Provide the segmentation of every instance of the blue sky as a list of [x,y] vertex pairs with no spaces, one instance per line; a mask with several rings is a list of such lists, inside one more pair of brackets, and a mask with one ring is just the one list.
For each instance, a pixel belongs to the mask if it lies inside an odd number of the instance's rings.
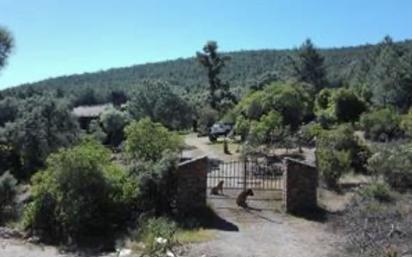
[[12,31],[16,40],[16,47],[7,67],[0,72],[0,88],[11,86],[66,74],[88,72],[149,62],[193,56],[207,40],[217,40],[223,51],[270,48],[282,49],[299,46],[303,40],[309,37],[320,47],[345,46],[379,42],[387,33],[397,40],[412,38],[412,0],[346,0],[342,1],[322,0],[154,0],[0,0],[0,24]]

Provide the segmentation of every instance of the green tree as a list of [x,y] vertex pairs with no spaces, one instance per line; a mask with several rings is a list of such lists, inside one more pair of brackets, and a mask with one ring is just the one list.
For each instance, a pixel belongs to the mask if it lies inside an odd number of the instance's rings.
[[170,129],[184,129],[190,127],[192,124],[192,117],[194,112],[188,102],[172,90],[170,84],[159,81],[146,81],[133,95],[131,99],[128,103],[128,108],[129,112],[133,118],[138,120],[143,118],[148,117],[154,121],[162,123],[165,126]]
[[282,116],[277,111],[272,111],[267,114],[262,116],[259,121],[252,121],[251,126],[250,124],[249,140],[251,144],[256,146],[264,144],[271,144],[277,141],[281,141],[283,137],[283,133]]
[[[107,138],[107,134],[105,133],[100,125],[100,122],[96,120],[92,120],[88,128],[88,133],[92,135],[97,141],[103,144],[106,142]],[[122,132],[123,134],[123,131]]]
[[113,146],[118,146],[121,142],[122,141],[124,136],[123,134],[123,130],[128,123],[129,122],[129,118],[127,114],[118,110],[114,108],[109,108],[103,112],[100,117],[100,121],[102,125],[104,130],[107,134],[109,143]]
[[18,107],[19,103],[17,99],[13,97],[7,97],[0,101],[0,127],[4,126],[6,122],[14,122],[18,115]]
[[375,103],[381,106],[393,105],[402,110],[408,109],[412,102],[412,55],[403,48],[395,44],[389,36],[387,36],[380,45],[374,67],[371,72],[371,83],[373,86],[373,99]]
[[0,176],[0,225],[2,221],[3,223],[3,215],[7,207],[13,207],[17,194],[17,180],[8,172],[5,173],[1,175]]
[[366,106],[364,102],[355,95],[353,91],[348,89],[342,88],[337,90],[333,98],[334,103],[335,107],[335,114],[338,120],[344,122],[352,122],[357,121],[362,113],[366,110]]
[[70,238],[78,242],[85,238],[96,237],[108,237],[122,227],[125,223],[124,218],[130,215],[131,211],[128,207],[136,200],[130,197],[137,194],[130,193],[130,189],[137,186],[128,186],[125,173],[116,166],[110,163],[110,152],[101,145],[94,141],[87,140],[74,147],[67,149],[63,149],[48,158],[46,171],[38,172],[32,179],[32,193],[33,201],[26,207],[24,217],[24,225],[43,238],[48,240],[65,242]]
[[201,135],[207,135],[209,129],[214,123],[218,121],[219,117],[219,113],[215,110],[209,106],[205,106],[199,110],[198,111],[198,122],[199,128],[198,128],[200,136]]
[[49,154],[62,147],[68,146],[77,140],[79,135],[79,129],[76,121],[70,112],[67,103],[61,100],[53,99],[49,96],[44,97],[33,97],[21,103],[21,110],[20,115],[13,123],[9,123],[3,128],[4,142],[13,152],[18,154],[20,162],[18,173],[13,173],[18,179],[27,178],[35,171],[44,165],[44,162]]
[[318,51],[310,39],[307,39],[301,46],[298,51],[297,58],[293,63],[294,75],[299,81],[306,82],[314,86],[315,91],[318,92],[326,86],[327,82],[326,77],[326,73],[324,65],[324,59],[322,55]]
[[126,138],[126,150],[131,160],[150,161],[159,161],[162,157],[162,153],[167,150],[174,152],[178,152],[182,149],[183,143],[180,137],[176,134],[169,131],[159,123],[153,122],[148,118],[145,118],[137,122],[133,122],[125,128]]
[[230,58],[226,56],[222,57],[217,51],[218,47],[217,42],[213,41],[208,41],[203,48],[203,53],[199,52],[196,53],[198,61],[206,68],[208,72],[209,88],[209,103],[212,108],[219,111],[223,111],[228,109],[232,103],[236,103],[236,99],[234,95],[230,92],[229,84],[221,81],[219,75],[229,59]]
[[380,109],[367,113],[363,114],[360,119],[360,124],[362,128],[365,132],[365,137],[369,138],[376,141],[387,141],[396,138],[400,136],[402,132],[400,128],[401,117],[399,115],[393,108],[383,108],[385,109]]
[[3,27],[0,27],[0,69],[4,67],[8,58],[11,53],[14,46],[14,40],[11,34],[8,30]]

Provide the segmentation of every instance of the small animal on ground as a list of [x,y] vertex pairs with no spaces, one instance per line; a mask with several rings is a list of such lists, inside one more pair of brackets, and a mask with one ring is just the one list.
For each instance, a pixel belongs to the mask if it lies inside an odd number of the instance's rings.
[[211,188],[211,194],[213,195],[217,195],[222,194],[223,196],[223,186],[224,182],[222,179],[216,186]]
[[248,190],[243,190],[238,196],[236,200],[237,205],[243,208],[247,208],[249,207],[246,202],[249,195],[250,196],[254,196],[252,189],[246,189]]

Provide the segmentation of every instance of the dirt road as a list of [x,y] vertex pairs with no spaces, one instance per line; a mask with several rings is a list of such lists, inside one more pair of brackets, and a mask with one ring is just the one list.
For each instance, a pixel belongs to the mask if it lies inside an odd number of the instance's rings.
[[[190,246],[187,256],[230,257],[297,257],[301,256],[310,257],[315,257],[338,256],[339,251],[337,246],[341,238],[328,229],[325,220],[319,221],[313,221],[284,214],[281,210],[281,196],[275,201],[268,202],[254,201],[252,198],[249,202],[250,206],[256,209],[248,211],[238,208],[235,203],[235,197],[229,192],[221,197],[213,197],[209,196],[208,203],[223,220],[226,225],[215,231],[217,239],[199,244],[194,244]],[[186,144],[195,147],[191,151],[191,155],[206,155],[212,158],[227,161],[237,159],[239,154],[227,155],[223,154],[223,150],[209,143],[207,138],[198,138],[193,135],[189,135],[185,139]]]
[[231,231],[219,230],[215,240],[198,244],[192,245],[186,256],[199,256],[218,257],[222,256],[227,257],[298,257],[302,256],[309,257],[316,257],[337,256],[338,249],[337,244],[340,238],[332,233],[327,231],[325,224],[292,217],[282,214],[269,211],[253,211],[247,212],[243,210],[235,209],[227,209],[223,210],[218,210],[219,215],[239,230]]
[[55,247],[50,246],[36,245],[25,242],[21,240],[9,239],[4,239],[0,238],[0,257],[115,257],[116,255],[115,253],[111,254],[98,254],[98,255],[90,253],[64,253],[60,251]]

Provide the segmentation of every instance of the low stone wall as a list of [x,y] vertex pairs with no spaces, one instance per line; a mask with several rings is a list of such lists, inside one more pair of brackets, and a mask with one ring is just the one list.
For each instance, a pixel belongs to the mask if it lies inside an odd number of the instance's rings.
[[176,207],[179,213],[182,214],[189,213],[195,210],[206,206],[207,180],[208,157],[201,157],[183,162],[178,165],[177,174],[177,190]]
[[284,191],[284,203],[286,212],[297,214],[304,213],[308,211],[314,210],[317,206],[317,198],[318,176],[318,172],[316,166],[300,161],[294,159],[286,158],[285,163],[284,184],[285,182]]

